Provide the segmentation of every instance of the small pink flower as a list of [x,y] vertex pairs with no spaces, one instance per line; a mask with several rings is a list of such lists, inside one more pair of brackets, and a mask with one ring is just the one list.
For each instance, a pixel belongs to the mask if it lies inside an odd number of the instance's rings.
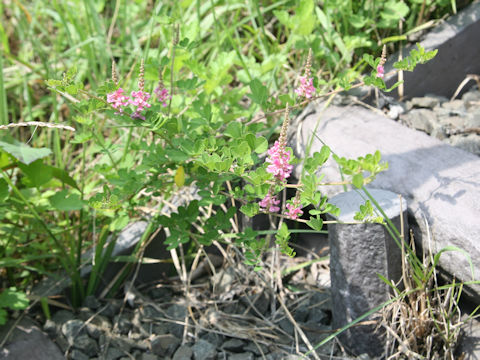
[[377,74],[376,76],[380,78],[384,78],[384,69],[383,65],[378,65],[377,68]]
[[124,89],[120,88],[115,91],[111,93],[107,94],[107,102],[111,104],[113,108],[117,109],[121,114],[123,111],[123,107],[127,106],[129,103],[129,97],[125,95],[123,95]]
[[165,87],[159,85],[154,90],[155,95],[157,96],[157,100],[162,103],[162,106],[164,107],[168,106],[167,105],[166,101],[171,98],[170,97],[168,91]]
[[303,212],[299,205],[287,203],[286,206],[288,210],[285,214],[286,215],[291,219],[294,220],[299,219],[297,218],[303,214]]
[[138,92],[132,91],[131,94],[132,99],[128,102],[131,104],[137,107],[135,111],[136,112],[142,112],[145,107],[148,108],[152,105],[147,102],[149,99],[151,95],[147,92],[145,92],[141,90],[137,91]]
[[313,97],[316,91],[315,87],[313,85],[313,77],[301,76],[299,77],[300,83],[299,87],[295,89],[295,93],[300,96],[304,96],[305,98],[309,99]]
[[266,197],[259,202],[261,212],[262,211],[274,213],[278,212],[281,208],[277,206],[280,202],[281,201],[277,199],[275,195],[272,196],[270,192],[265,196]]
[[267,163],[270,163],[266,170],[270,173],[278,180],[282,182],[290,176],[293,166],[289,164],[290,158],[290,153],[286,151],[279,141],[275,141],[274,146],[268,150],[268,156],[266,160]]

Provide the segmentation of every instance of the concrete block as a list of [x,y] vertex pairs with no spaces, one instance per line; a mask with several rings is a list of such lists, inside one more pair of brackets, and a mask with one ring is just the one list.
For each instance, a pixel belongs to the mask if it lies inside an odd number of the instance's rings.
[[[378,223],[344,224],[328,224],[330,248],[330,268],[332,303],[332,327],[335,329],[343,327],[375,307],[389,300],[391,289],[377,274],[381,274],[396,284],[400,280],[402,268],[400,245],[391,237],[385,227]],[[375,331],[376,325],[364,325],[353,327],[339,335],[339,339],[346,348],[355,355],[367,353],[371,356],[380,356],[384,351],[383,331]],[[401,206],[399,196],[389,191],[373,189],[368,192],[374,197],[391,221],[400,229],[401,219],[401,208],[403,219],[407,219],[407,204],[403,198]],[[340,208],[341,212],[338,218],[329,215],[329,220],[338,220],[342,222],[354,222],[354,216],[360,206],[365,203],[366,197],[363,193],[355,190],[338,194],[329,201]]]
[[[457,246],[468,253],[474,266],[474,272],[477,279],[480,275],[480,158],[474,155],[453,147],[423,133],[407,128],[381,115],[357,106],[337,107],[333,105],[322,112],[322,107],[318,106],[316,111],[312,106],[307,108],[297,123],[292,125],[294,132],[290,144],[297,155],[303,156],[308,141],[314,131],[316,122],[320,121],[316,134],[337,154],[349,158],[355,158],[379,150],[382,154],[382,158],[389,163],[389,169],[383,173],[379,174],[371,186],[401,194],[409,203],[409,212],[412,216],[409,222],[416,230],[416,240],[418,245],[426,249],[431,248],[434,253],[449,245]],[[472,277],[468,260],[465,255],[459,252],[445,252],[440,259],[440,268],[462,281],[471,281]],[[337,164],[330,159],[321,169],[321,173],[326,175],[323,181],[335,182],[341,180]],[[475,303],[480,304],[480,285],[470,285],[468,290]],[[341,187],[321,187],[322,192],[331,195],[342,191]],[[322,144],[316,137],[313,142],[312,152],[320,149]],[[432,242],[428,242],[425,219],[430,227]],[[298,167],[293,171],[297,179],[302,170]]]
[[[407,98],[422,96],[431,92],[451,98],[456,89],[468,74],[480,74],[480,62],[471,60],[480,58],[480,43],[479,39],[480,29],[480,3],[476,2],[468,6],[457,14],[450,17],[429,32],[421,44],[426,50],[439,49],[436,57],[426,64],[420,65],[412,72],[404,72],[404,93]],[[391,70],[394,62],[398,61],[398,54],[389,57],[386,66],[386,72]],[[396,82],[396,78],[386,79],[387,88]],[[404,57],[409,53],[412,48],[406,48],[403,52]],[[471,82],[465,87],[466,91],[475,82]],[[392,92],[396,95],[397,91]]]

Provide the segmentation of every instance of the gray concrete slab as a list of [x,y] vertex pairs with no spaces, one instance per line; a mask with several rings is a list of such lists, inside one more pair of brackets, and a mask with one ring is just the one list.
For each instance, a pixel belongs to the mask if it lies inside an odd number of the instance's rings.
[[[316,121],[320,119],[317,134],[337,155],[353,158],[380,150],[383,158],[389,163],[389,170],[380,174],[370,186],[399,193],[407,200],[411,217],[408,222],[417,229],[416,239],[423,248],[431,248],[434,253],[449,245],[460,247],[469,255],[474,266],[475,278],[480,278],[480,158],[474,155],[441,142],[423,133],[405,127],[386,117],[357,106],[337,107],[332,105],[322,113],[311,106],[307,108],[297,122],[292,125],[293,138],[290,143],[296,154],[303,157],[307,143],[315,128]],[[462,281],[472,280],[469,263],[465,255],[459,252],[446,252],[441,256],[440,267]],[[330,160],[321,168],[321,173],[326,175],[323,181],[335,182],[341,180],[337,164]],[[330,196],[342,191],[341,187],[325,187],[320,190]],[[480,304],[480,285],[472,285],[471,289],[476,303]],[[312,151],[320,150],[322,143],[315,137]],[[298,178],[302,169],[298,165],[293,174]],[[428,242],[426,221],[431,232],[431,241]]]
[[[419,65],[413,72],[404,72],[404,93],[407,98],[422,96],[429,93],[451,97],[460,84],[468,74],[480,74],[480,61],[476,60],[480,58],[480,2],[476,2],[441,23],[431,31],[427,35],[420,43],[427,51],[438,49],[438,53],[434,59],[423,65]],[[391,70],[394,62],[398,60],[398,54],[389,57],[385,67],[387,72]],[[386,79],[388,88],[396,82],[396,78]],[[404,58],[412,48],[405,48],[402,53]],[[475,83],[470,82],[465,90]],[[391,94],[397,95],[397,90]]]

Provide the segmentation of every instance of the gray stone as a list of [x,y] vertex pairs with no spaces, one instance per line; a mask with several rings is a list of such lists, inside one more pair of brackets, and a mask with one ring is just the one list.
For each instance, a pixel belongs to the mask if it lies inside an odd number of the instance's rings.
[[458,355],[464,355],[463,360],[476,360],[480,359],[480,322],[476,319],[472,319],[470,320],[464,319],[465,322],[462,326],[463,335],[461,336],[457,350]]
[[431,133],[436,125],[437,121],[436,115],[433,111],[425,109],[414,109],[409,112],[405,114],[401,115],[400,119],[408,126],[418,130],[423,131],[429,134]]
[[115,360],[120,358],[126,354],[121,350],[115,347],[109,346],[107,353],[105,357],[105,360]]
[[72,345],[76,341],[76,337],[80,335],[82,335],[86,333],[86,328],[84,325],[85,323],[81,320],[75,319],[71,319],[73,320],[69,320],[63,324],[61,328],[62,332],[62,333],[66,338],[70,345]]
[[142,360],[159,360],[158,356],[157,356],[153,354],[143,353],[141,354],[139,359]]
[[[188,312],[186,306],[178,304],[172,304],[166,311],[168,317],[172,319],[180,322],[184,322]],[[171,322],[168,322],[166,325],[169,332],[179,338],[183,338],[184,325],[179,324]]]
[[[64,360],[64,356],[57,346],[48,338],[33,321],[27,318],[24,318],[16,325],[10,336],[2,349],[0,349],[0,358],[8,360],[42,360],[46,359],[53,360]],[[14,321],[10,321],[5,325],[0,328],[0,339],[4,339],[8,332],[14,324]]]
[[392,104],[389,106],[389,110],[387,114],[388,117],[395,120],[399,118],[400,115],[405,113],[405,109],[406,110],[404,106],[400,104]]
[[[480,157],[455,148],[425,134],[405,127],[385,117],[357,106],[339,108],[331,106],[321,113],[317,135],[339,156],[354,158],[380,150],[383,159],[389,163],[389,169],[376,177],[371,186],[401,194],[409,203],[409,221],[414,230],[418,249],[431,249],[434,254],[447,246],[456,246],[468,252],[474,267],[475,279],[480,275],[480,223],[477,218],[480,211]],[[472,280],[469,262],[464,253],[452,251],[442,253],[438,265],[448,273],[465,282]],[[290,143],[296,155],[303,156],[308,141],[319,118],[319,114],[315,113],[304,118],[301,124],[296,125],[295,138]],[[323,182],[337,182],[342,180],[337,165],[333,160],[329,160],[319,171],[324,175]],[[464,294],[469,294],[475,303],[480,303],[480,285],[469,284],[465,289]],[[339,187],[322,187],[321,191],[331,196],[343,190]],[[319,151],[322,144],[316,137],[313,141],[312,151]],[[293,172],[298,179],[301,169],[299,165]],[[304,110],[311,111],[311,107]]]
[[73,349],[70,355],[70,358],[73,360],[89,360],[89,356],[82,352],[82,351],[75,349]]
[[85,298],[83,304],[86,307],[92,310],[97,310],[99,307],[100,309],[101,304],[94,295],[90,295],[86,297]]
[[52,338],[56,336],[57,332],[57,328],[56,323],[49,319],[48,318],[43,326],[43,330]]
[[215,274],[211,278],[212,285],[216,293],[223,293],[229,290],[235,280],[235,270],[231,267],[225,268],[227,269],[222,269]]
[[243,350],[251,352],[257,356],[263,356],[268,353],[268,347],[263,344],[258,343],[258,347],[256,343],[252,342],[248,342],[246,346],[245,346]]
[[254,360],[255,358],[255,356],[250,352],[242,352],[244,353],[232,354],[228,356],[228,360]]
[[216,358],[217,352],[215,346],[208,342],[204,340],[201,339],[195,343],[192,348],[194,357],[195,360],[213,360]]
[[480,156],[480,136],[473,134],[467,134],[465,135],[453,135],[448,138],[448,142],[453,146],[476,155]]
[[132,328],[132,324],[130,320],[127,315],[121,314],[114,317],[114,323],[116,327],[117,330],[122,334],[127,334]]
[[230,339],[224,342],[222,349],[225,350],[233,352],[238,352],[243,350],[245,346],[245,342],[239,339],[235,338],[231,339]]
[[102,334],[102,330],[97,326],[93,324],[89,323],[86,326],[86,330],[88,335],[93,338],[95,339],[99,339],[100,335]]
[[[480,58],[480,46],[471,46],[478,43],[478,35],[480,31],[480,3],[476,2],[465,8],[456,15],[450,17],[432,30],[421,43],[426,51],[438,49],[438,53],[434,59],[423,65],[418,65],[413,72],[404,71],[404,94],[408,97],[418,97],[423,96],[435,89],[435,94],[452,97],[459,84],[464,80],[467,74],[480,74],[480,62],[471,60]],[[398,54],[390,55],[384,69],[387,74],[398,59]],[[385,79],[388,87],[394,84],[397,80],[396,75]],[[416,46],[404,48],[403,53],[404,58]],[[463,90],[464,93],[472,83],[471,81]],[[393,95],[397,96],[396,90]]]
[[193,351],[191,347],[187,345],[184,345],[178,348],[173,357],[173,360],[188,360],[192,359],[193,353]]
[[309,315],[309,311],[308,302],[301,302],[303,303],[299,304],[295,311],[293,315],[294,319],[298,322],[305,322]]
[[160,335],[154,337],[151,341],[151,348],[153,353],[159,356],[169,356],[173,354],[180,344],[181,342],[180,338],[176,337],[171,334],[166,334]]
[[75,315],[71,312],[67,310],[60,310],[56,312],[55,312],[52,317],[51,320],[58,325],[62,325],[69,320],[75,319]]
[[76,336],[72,345],[73,347],[80,350],[86,354],[90,356],[93,356],[98,353],[98,346],[96,341],[85,334],[81,334],[81,335]]
[[437,106],[440,102],[440,98],[435,96],[425,96],[423,97],[415,97],[410,100],[407,104],[407,108],[425,108],[432,109]]
[[[348,224],[337,223],[328,225],[330,245],[330,267],[332,302],[332,328],[341,328],[389,299],[391,290],[387,284],[378,277],[378,273],[395,283],[400,281],[402,266],[400,245],[388,233],[384,225],[374,223]],[[339,335],[340,342],[351,352],[357,355],[366,352],[374,356],[380,356],[383,351],[382,340],[382,333],[375,331],[375,326],[362,326],[352,328]],[[400,229],[400,215],[407,221],[407,206],[404,199],[401,204],[397,195],[389,191],[374,189],[369,189],[370,194],[379,204],[389,219]],[[329,202],[341,209],[339,218],[329,215],[329,219],[347,223],[354,222],[355,213],[359,211],[360,205],[364,204],[366,196],[356,191],[350,191],[335,195]]]
[[278,324],[282,330],[284,330],[286,333],[291,335],[294,334],[294,326],[291,321],[287,318],[283,318]]

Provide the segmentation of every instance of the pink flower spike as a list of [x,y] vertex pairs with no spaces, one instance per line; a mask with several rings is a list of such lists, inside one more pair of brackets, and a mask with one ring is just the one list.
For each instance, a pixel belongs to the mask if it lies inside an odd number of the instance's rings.
[[290,176],[293,166],[289,164],[290,158],[290,153],[286,151],[284,147],[283,148],[278,140],[273,144],[275,145],[268,150],[268,155],[266,162],[271,164],[267,167],[266,171],[272,174],[278,181],[282,182]]
[[262,199],[259,203],[261,211],[275,213],[279,211],[281,209],[277,206],[280,202],[281,201],[277,199],[275,195],[271,196],[270,192],[264,197],[266,198]]
[[377,74],[376,76],[380,78],[384,78],[384,69],[383,65],[378,65],[377,68]]
[[294,204],[287,203],[286,206],[288,210],[285,214],[286,215],[291,219],[294,220],[298,219],[299,216],[303,215],[303,212],[300,207]]
[[315,94],[316,90],[314,86],[313,85],[313,78],[311,77],[301,76],[299,77],[300,83],[299,87],[295,89],[295,93],[299,96],[303,96],[308,99],[312,98]]
[[141,90],[140,90],[136,92],[132,90],[131,95],[132,99],[128,102],[132,105],[136,106],[135,113],[139,113],[145,109],[143,108],[148,108],[152,105],[147,102],[149,99],[151,95],[147,92],[145,92]]
[[107,102],[111,104],[113,108],[117,109],[121,114],[123,111],[123,107],[127,106],[129,103],[129,97],[125,95],[123,95],[124,89],[120,88],[115,91],[111,93],[107,94]]
[[162,106],[165,107],[167,106],[166,100],[170,99],[170,96],[167,89],[165,87],[161,87],[160,84],[158,87],[154,89],[154,92],[157,97],[157,100],[162,103]]

